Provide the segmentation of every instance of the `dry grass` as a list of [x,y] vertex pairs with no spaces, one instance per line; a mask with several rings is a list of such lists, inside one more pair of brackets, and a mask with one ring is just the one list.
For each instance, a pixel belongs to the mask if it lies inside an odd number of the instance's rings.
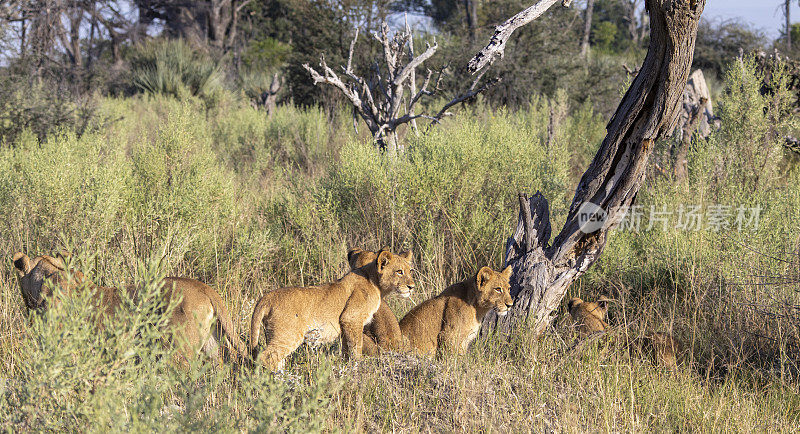
[[[799,417],[798,332],[797,222],[800,217],[800,174],[784,158],[765,162],[757,157],[776,154],[772,133],[745,128],[769,115],[746,89],[723,100],[731,113],[742,116],[739,129],[722,132],[691,154],[690,177],[679,185],[664,177],[649,177],[637,200],[645,206],[755,202],[764,206],[760,228],[753,232],[688,232],[675,229],[615,233],[600,262],[570,289],[569,295],[591,300],[603,293],[616,300],[608,312],[612,331],[578,346],[562,311],[550,332],[535,343],[523,327],[515,334],[476,342],[467,355],[437,361],[395,354],[345,364],[336,345],[316,351],[303,347],[291,357],[287,374],[275,377],[257,370],[221,371],[206,362],[178,374],[162,364],[120,362],[100,354],[92,370],[123,364],[120,380],[98,389],[33,380],[68,375],[80,385],[79,361],[42,346],[44,333],[65,333],[62,346],[79,345],[80,320],[67,318],[61,329],[28,318],[9,264],[0,275],[0,427],[59,430],[346,431],[452,432],[584,431],[794,431]],[[541,190],[551,199],[555,226],[562,220],[579,172],[568,162],[588,162],[602,134],[603,121],[585,107],[566,117],[551,148],[544,147],[549,100],[541,99],[521,113],[477,109],[421,138],[408,137],[413,153],[392,164],[351,133],[344,115],[330,123],[322,111],[282,107],[271,120],[248,108],[229,107],[206,113],[191,103],[146,98],[102,101],[100,111],[121,122],[78,138],[66,132],[40,144],[24,137],[12,148],[0,150],[0,217],[8,224],[0,230],[0,256],[9,257],[16,249],[36,254],[71,244],[102,283],[118,285],[143,278],[136,264],[166,246],[165,272],[200,278],[219,290],[244,336],[256,298],[274,287],[331,281],[344,273],[347,247],[415,249],[417,303],[472,273],[480,265],[500,266],[503,241],[515,220],[515,192]],[[629,342],[651,331],[668,331],[680,339],[686,348],[677,372],[666,370],[629,351]],[[412,307],[407,300],[388,300],[399,317]],[[49,424],[38,424],[40,411],[61,415]],[[731,142],[748,152],[730,153]],[[748,176],[756,165],[761,174],[756,180]],[[98,252],[90,262],[86,252]]]

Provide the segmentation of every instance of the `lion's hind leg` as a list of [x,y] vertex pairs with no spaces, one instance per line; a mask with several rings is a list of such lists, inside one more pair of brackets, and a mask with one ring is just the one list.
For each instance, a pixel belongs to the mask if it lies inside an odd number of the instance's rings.
[[288,329],[284,330],[284,333],[279,333],[268,326],[265,335],[266,343],[259,352],[256,345],[257,354],[254,355],[255,360],[272,371],[282,371],[285,364],[285,359],[301,345],[304,339],[303,333],[294,333],[290,334]]

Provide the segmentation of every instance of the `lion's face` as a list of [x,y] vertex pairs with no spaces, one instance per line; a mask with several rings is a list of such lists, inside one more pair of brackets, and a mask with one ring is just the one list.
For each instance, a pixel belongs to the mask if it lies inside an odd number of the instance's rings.
[[25,253],[18,252],[13,255],[12,261],[15,267],[24,302],[29,309],[45,309],[47,306],[46,298],[52,294],[52,289],[48,284],[48,280],[53,283],[58,283],[61,279],[61,274],[65,269],[65,265],[62,258],[56,258],[44,255],[35,257],[32,261]]
[[399,254],[394,254],[385,250],[378,253],[375,260],[379,277],[379,288],[383,294],[393,291],[397,292],[401,297],[410,297],[415,286],[411,273],[413,269],[411,264],[412,254],[410,251]]
[[476,280],[478,292],[477,297],[477,306],[486,309],[495,309],[498,315],[503,316],[506,314],[513,304],[513,300],[510,294],[510,285],[509,280],[511,273],[511,267],[509,266],[501,272],[497,272],[488,267],[484,267],[480,269],[476,276]]
[[608,302],[611,300],[604,296],[600,296],[596,302],[585,302],[581,299],[576,297],[570,299],[567,305],[567,309],[574,320],[582,320],[584,315],[590,315],[600,320],[604,321],[608,310]]

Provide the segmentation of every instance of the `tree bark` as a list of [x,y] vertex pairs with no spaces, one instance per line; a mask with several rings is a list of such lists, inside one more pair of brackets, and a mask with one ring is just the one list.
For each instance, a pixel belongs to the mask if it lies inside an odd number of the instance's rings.
[[464,0],[464,5],[467,25],[469,34],[470,42],[474,42],[476,36],[477,20],[477,0]]
[[594,1],[595,0],[588,0],[585,12],[585,19],[583,37],[581,45],[581,56],[585,58],[588,56],[589,50],[589,41],[591,30]]
[[682,181],[688,176],[688,164],[687,157],[689,148],[696,129],[697,129],[705,111],[706,105],[709,101],[705,97],[701,97],[698,106],[695,107],[688,122],[684,126],[683,134],[676,153],[673,169],[673,175],[677,181]]
[[280,90],[281,84],[281,79],[279,73],[275,72],[273,76],[271,84],[269,89],[264,93],[263,98],[263,103],[266,109],[268,118],[271,118],[274,112],[277,107],[277,95]]
[[791,0],[785,0],[785,11],[784,13],[785,17],[785,21],[786,43],[787,53],[791,51],[792,47],[791,28],[790,16],[790,12]]
[[[505,262],[512,267],[511,292],[515,304],[506,316],[500,317],[493,313],[488,314],[484,320],[481,334],[485,336],[493,330],[508,332],[524,321],[537,337],[547,328],[568,287],[596,261],[606,245],[608,233],[633,202],[643,180],[645,169],[655,141],[673,129],[682,100],[682,94],[690,72],[698,24],[706,0],[646,0],[646,7],[650,14],[651,37],[647,55],[639,73],[626,93],[607,127],[607,135],[592,162],[579,183],[563,229],[549,246],[551,231],[548,202],[540,192],[529,198],[520,193],[520,213],[515,232],[507,244]],[[587,219],[594,213],[603,218],[597,226]]]

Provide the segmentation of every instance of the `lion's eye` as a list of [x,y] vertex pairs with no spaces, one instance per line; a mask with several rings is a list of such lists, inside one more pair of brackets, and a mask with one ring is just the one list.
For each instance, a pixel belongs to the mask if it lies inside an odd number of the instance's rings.
[[397,270],[396,273],[400,276],[402,276],[404,274],[403,271],[404,270]]
[[502,293],[502,288],[498,287],[494,289],[496,290],[495,291],[498,293]]

